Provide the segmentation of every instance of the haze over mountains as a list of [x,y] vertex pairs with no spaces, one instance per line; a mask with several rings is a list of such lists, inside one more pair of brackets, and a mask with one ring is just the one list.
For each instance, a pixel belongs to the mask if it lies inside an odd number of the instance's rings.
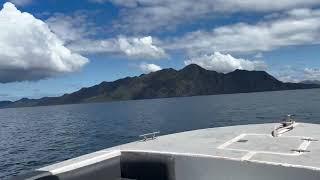
[[284,83],[278,80],[264,71],[255,71],[237,70],[225,74],[207,70],[195,64],[191,64],[180,70],[169,69],[165,69],[155,72],[134,77],[128,77],[111,82],[103,82],[97,85],[87,88],[83,88],[76,92],[58,97],[44,97],[40,99],[32,99],[24,98],[15,102],[7,101],[0,101],[0,108],[26,107],[35,106],[41,106],[78,103],[101,102],[110,101],[127,100],[150,99],[157,98],[180,97],[203,95],[225,94],[269,91],[286,90],[303,89],[320,88],[320,85],[309,83],[305,84],[301,83]]

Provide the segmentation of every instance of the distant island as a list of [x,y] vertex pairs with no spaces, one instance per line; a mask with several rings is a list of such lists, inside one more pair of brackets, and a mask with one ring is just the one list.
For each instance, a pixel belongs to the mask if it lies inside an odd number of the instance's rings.
[[303,83],[285,83],[278,80],[264,71],[256,71],[236,70],[232,72],[224,74],[213,71],[207,70],[195,64],[191,64],[180,70],[169,69],[165,69],[147,74],[143,74],[136,77],[128,77],[111,82],[103,82],[97,85],[87,88],[83,88],[76,92],[58,97],[44,97],[40,99],[32,99],[24,98],[14,102],[8,101],[0,101],[0,108],[29,107],[81,103],[100,102],[126,100],[150,99],[157,98],[180,97],[192,96],[240,93],[271,91],[303,89],[320,88],[320,84],[307,82]]

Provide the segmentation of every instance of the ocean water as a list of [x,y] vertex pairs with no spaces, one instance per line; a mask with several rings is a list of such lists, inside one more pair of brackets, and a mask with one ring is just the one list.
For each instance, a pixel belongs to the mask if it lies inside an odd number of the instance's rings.
[[131,101],[89,104],[66,105],[42,107],[7,109],[0,109],[0,179],[6,179],[15,175],[50,164],[113,146],[137,140],[140,134],[161,130],[161,134],[167,134],[204,128],[245,124],[277,122],[287,114],[295,114],[298,122],[320,123],[320,89],[313,90],[304,90],[269,92],[240,94],[205,96]]

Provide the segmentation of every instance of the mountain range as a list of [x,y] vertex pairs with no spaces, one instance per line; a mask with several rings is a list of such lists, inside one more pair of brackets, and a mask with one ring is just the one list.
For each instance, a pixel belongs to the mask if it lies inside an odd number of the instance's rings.
[[41,106],[67,104],[99,102],[125,100],[150,99],[157,98],[180,97],[206,95],[241,93],[287,90],[302,89],[320,88],[320,84],[307,83],[285,83],[278,80],[266,72],[264,71],[256,71],[236,70],[226,74],[213,71],[207,70],[195,64],[191,64],[180,70],[175,70],[170,68],[134,77],[128,77],[111,82],[103,82],[97,85],[91,87],[83,88],[78,91],[58,97],[45,97],[38,99],[32,99],[24,98],[17,101],[0,101],[0,108],[28,107],[33,106]]
[[320,81],[318,80],[304,80],[306,81],[302,81],[301,83],[306,84],[315,84],[320,85]]

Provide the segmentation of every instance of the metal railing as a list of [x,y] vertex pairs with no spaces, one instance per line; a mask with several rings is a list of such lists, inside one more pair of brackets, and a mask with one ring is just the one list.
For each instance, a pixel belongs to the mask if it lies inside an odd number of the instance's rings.
[[141,140],[144,141],[152,140],[156,139],[156,135],[160,133],[159,131],[155,132],[144,134],[138,136],[143,139]]
[[273,137],[277,137],[282,134],[292,130],[296,125],[296,123],[294,119],[292,118],[296,115],[287,115],[285,119],[280,123],[280,126],[274,128],[274,129],[271,133]]

